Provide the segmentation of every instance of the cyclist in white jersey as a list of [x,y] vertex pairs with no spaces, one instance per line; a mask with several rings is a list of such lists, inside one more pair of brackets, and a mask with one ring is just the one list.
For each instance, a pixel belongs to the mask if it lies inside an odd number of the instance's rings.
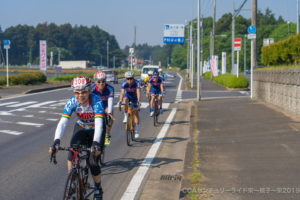
[[[81,77],[74,78],[71,84],[74,94],[68,101],[66,104],[60,120],[58,124],[55,132],[54,143],[50,148],[48,153],[56,153],[59,147],[61,139],[62,138],[68,123],[69,119],[74,112],[78,119],[75,124],[73,135],[71,141],[71,145],[77,144],[81,145],[85,145],[92,148],[88,161],[88,164],[90,168],[95,184],[94,199],[102,199],[103,191],[101,185],[101,171],[98,160],[100,155],[101,147],[101,139],[103,128],[103,118],[105,114],[102,104],[101,100],[96,94],[92,94],[91,81],[88,77]],[[72,165],[72,155],[73,154],[69,153],[68,158],[68,169],[70,172]]]

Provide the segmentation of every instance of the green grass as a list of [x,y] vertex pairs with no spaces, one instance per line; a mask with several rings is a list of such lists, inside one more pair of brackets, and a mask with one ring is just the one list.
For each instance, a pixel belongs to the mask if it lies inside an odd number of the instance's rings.
[[291,69],[300,68],[300,65],[280,65],[276,66],[270,66],[259,68],[254,69],[256,70],[267,70],[282,69]]

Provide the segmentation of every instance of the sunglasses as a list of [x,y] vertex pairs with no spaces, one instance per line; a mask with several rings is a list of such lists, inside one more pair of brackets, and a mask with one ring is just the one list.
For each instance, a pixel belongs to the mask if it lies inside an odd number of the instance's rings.
[[86,94],[89,92],[87,91],[74,91],[74,93],[75,95]]
[[105,83],[107,81],[101,80],[96,81],[99,83]]
[[125,78],[128,80],[133,80],[133,78]]

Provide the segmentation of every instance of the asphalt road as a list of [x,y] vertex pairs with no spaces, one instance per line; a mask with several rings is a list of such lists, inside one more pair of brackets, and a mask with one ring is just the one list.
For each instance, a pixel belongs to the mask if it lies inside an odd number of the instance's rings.
[[[66,152],[59,153],[57,157],[58,165],[49,164],[48,146],[52,144],[55,129],[59,119],[65,103],[72,94],[70,89],[60,89],[58,90],[50,91],[10,98],[0,100],[0,181],[1,185],[0,190],[0,199],[18,200],[27,199],[61,199],[67,175],[66,164]],[[140,136],[139,141],[135,143],[131,148],[127,146],[122,122],[123,116],[116,107],[114,111],[116,119],[112,132],[112,143],[106,150],[106,163],[102,170],[104,195],[104,199],[120,199],[127,187],[129,182],[146,155],[162,126],[157,127],[153,127],[151,118],[149,116],[149,107],[144,96],[142,102],[142,108],[140,114],[141,121]],[[164,99],[164,103],[165,113],[159,118],[162,123],[166,120],[170,112],[170,108],[175,101],[179,101],[187,99],[192,99],[196,97],[196,93],[193,91],[177,93],[177,88],[181,77],[169,75],[167,78],[167,93]],[[205,91],[203,97],[213,97],[217,98],[231,96],[248,96],[239,92],[234,93],[225,91],[221,92]],[[66,133],[62,142],[62,146],[67,146],[73,131],[74,122],[74,118],[69,121]],[[120,85],[114,85],[116,93],[115,104],[118,100],[120,87]],[[155,164],[162,165],[168,164],[165,162]]]

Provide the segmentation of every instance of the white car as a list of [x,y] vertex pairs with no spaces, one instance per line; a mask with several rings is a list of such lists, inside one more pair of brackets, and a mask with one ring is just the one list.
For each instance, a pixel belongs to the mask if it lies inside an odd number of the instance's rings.
[[152,72],[157,71],[158,71],[159,67],[158,65],[145,65],[141,70],[141,80],[144,80],[146,77],[148,73],[148,71],[154,71]]

